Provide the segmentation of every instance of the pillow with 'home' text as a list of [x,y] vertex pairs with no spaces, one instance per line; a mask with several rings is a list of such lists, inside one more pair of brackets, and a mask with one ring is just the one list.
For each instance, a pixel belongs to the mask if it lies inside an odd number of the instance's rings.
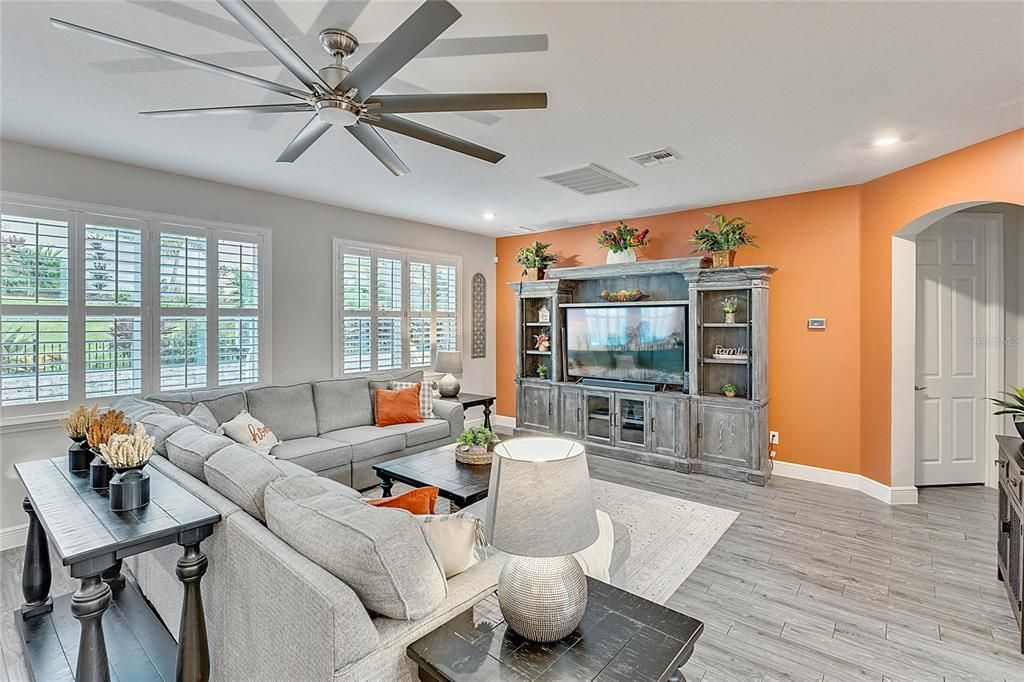
[[265,455],[269,455],[272,449],[279,441],[270,428],[254,417],[246,411],[242,411],[233,419],[221,425],[224,434],[237,442]]

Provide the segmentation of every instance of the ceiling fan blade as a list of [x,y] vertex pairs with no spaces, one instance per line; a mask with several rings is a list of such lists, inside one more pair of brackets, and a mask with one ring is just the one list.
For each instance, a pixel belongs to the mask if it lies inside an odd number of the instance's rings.
[[314,115],[308,123],[299,132],[287,146],[277,159],[277,162],[293,162],[300,156],[318,139],[331,127],[331,124],[325,123],[320,119],[318,115]]
[[139,114],[156,117],[173,117],[210,114],[258,114],[273,113],[306,112],[313,111],[313,107],[306,103],[286,103],[284,104],[250,105],[215,107],[144,111]]
[[547,107],[547,93],[481,93],[479,94],[441,94],[395,95],[374,96],[365,102],[369,105],[380,105],[371,108],[371,112],[390,113],[419,113],[481,111],[523,109],[543,109]]
[[427,0],[375,49],[359,63],[343,83],[345,90],[355,86],[363,99],[371,95],[389,79],[462,16],[460,12],[446,0]]
[[346,128],[349,132],[396,176],[400,176],[409,173],[409,169],[377,131],[369,125],[357,124]]
[[218,0],[219,4],[290,71],[301,82],[312,90],[332,91],[331,87],[243,0]]
[[397,116],[382,114],[366,121],[377,127],[433,144],[492,163],[497,163],[506,156],[500,153]]
[[166,0],[128,0],[129,3],[170,17],[250,43],[254,43],[253,37],[235,22],[221,16],[208,13],[204,11],[191,7],[183,2],[178,2]]
[[301,99],[308,98],[308,94],[285,85],[266,80],[246,74],[140,43],[53,18],[49,22],[57,28],[83,34],[107,42],[129,48],[188,66],[194,67],[225,76],[262,88]]

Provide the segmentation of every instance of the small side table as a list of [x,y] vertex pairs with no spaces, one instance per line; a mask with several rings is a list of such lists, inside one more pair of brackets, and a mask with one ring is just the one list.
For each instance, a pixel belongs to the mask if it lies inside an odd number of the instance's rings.
[[491,429],[491,423],[490,418],[496,397],[487,395],[475,394],[462,392],[452,398],[440,398],[443,400],[450,400],[458,402],[465,408],[483,406],[484,424],[486,428]]
[[[209,563],[199,546],[220,519],[220,513],[150,466],[151,502],[138,510],[111,512],[107,495],[90,489],[88,477],[68,472],[66,456],[14,465],[28,493],[22,505],[29,516],[22,586],[25,603],[14,615],[30,673],[36,680],[75,680],[79,682],[108,682],[113,666],[119,679],[201,681],[209,679],[210,660],[200,583]],[[183,606],[177,645],[134,583],[121,575],[122,560],[127,557],[174,543],[184,548],[175,573],[184,586]],[[51,578],[49,542],[73,577],[81,581],[77,592],[52,599],[49,595]],[[115,633],[108,646],[104,636],[104,621]],[[75,622],[63,615],[68,609],[81,626],[77,638]]]
[[600,680],[604,682],[685,682],[680,669],[689,659],[704,626],[700,621],[607,584],[588,577],[588,605],[583,621],[571,635],[557,642],[543,644],[525,640],[509,629],[503,619],[494,594],[412,643],[406,652],[417,665],[419,679],[427,681],[495,680],[503,679],[556,681],[561,680]]

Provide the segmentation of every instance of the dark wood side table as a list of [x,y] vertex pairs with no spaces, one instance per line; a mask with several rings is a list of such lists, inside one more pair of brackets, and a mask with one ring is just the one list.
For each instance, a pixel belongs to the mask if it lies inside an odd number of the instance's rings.
[[460,463],[455,458],[455,445],[452,444],[384,462],[372,467],[379,477],[383,497],[390,497],[395,480],[414,487],[433,486],[439,488],[439,496],[450,501],[453,512],[482,500],[487,496],[490,477],[490,465],[471,465]]
[[[209,679],[210,661],[200,583],[209,563],[199,544],[210,535],[221,514],[150,466],[151,502],[143,508],[125,512],[111,512],[107,495],[90,489],[88,477],[68,472],[66,456],[14,465],[28,493],[23,505],[29,517],[22,586],[26,604],[15,612],[15,623],[24,645],[28,669],[36,680],[74,679],[80,682],[105,682],[113,676],[119,680],[177,680],[193,682]],[[178,646],[133,582],[120,575],[123,558],[177,542],[184,549],[176,567],[176,576],[185,585]],[[81,580],[78,591],[52,600],[49,594],[51,576],[48,546],[50,542],[73,578]],[[109,657],[104,624],[112,633]],[[81,627],[64,615],[69,610]]]
[[475,394],[462,392],[452,398],[440,398],[443,400],[449,400],[456,401],[463,405],[464,409],[478,406],[483,406],[484,424],[486,428],[491,429],[491,423],[490,418],[496,397],[494,396]]
[[610,682],[685,681],[679,668],[689,660],[696,641],[703,632],[702,622],[607,584],[588,577],[588,605],[583,621],[574,633],[559,642],[543,644],[525,640],[509,629],[503,620],[494,594],[411,644],[406,651],[419,667],[419,679],[430,681],[488,680],[598,680]]

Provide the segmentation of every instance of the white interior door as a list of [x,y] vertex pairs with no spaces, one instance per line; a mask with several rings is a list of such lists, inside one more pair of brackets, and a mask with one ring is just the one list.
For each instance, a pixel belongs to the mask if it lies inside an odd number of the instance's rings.
[[916,481],[917,485],[985,483],[986,385],[986,275],[987,233],[985,221],[960,213],[943,219],[920,234],[917,239]]

